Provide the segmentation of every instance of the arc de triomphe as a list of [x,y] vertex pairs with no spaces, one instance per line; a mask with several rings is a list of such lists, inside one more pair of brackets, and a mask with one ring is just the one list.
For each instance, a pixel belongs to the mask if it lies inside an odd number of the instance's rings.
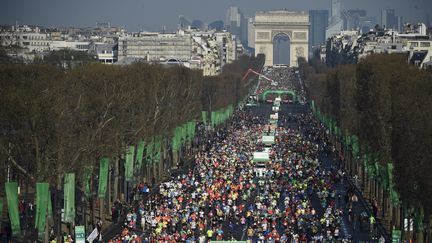
[[279,34],[284,34],[288,36],[290,45],[290,66],[298,67],[297,58],[300,57],[304,57],[308,60],[308,43],[309,39],[308,35],[309,23],[309,16],[307,12],[303,12],[283,10],[277,10],[273,11],[260,11],[256,12],[254,21],[255,35],[255,56],[261,53],[266,55],[265,65],[273,65],[273,41],[275,36]]

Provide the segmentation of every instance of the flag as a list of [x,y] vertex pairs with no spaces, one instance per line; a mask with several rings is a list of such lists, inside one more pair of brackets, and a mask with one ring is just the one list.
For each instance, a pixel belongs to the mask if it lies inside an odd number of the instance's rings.
[[393,206],[398,206],[399,204],[399,195],[395,188],[393,180],[393,173],[394,167],[392,163],[391,162],[387,164],[387,169],[389,184],[389,189],[391,202]]
[[90,183],[92,171],[92,167],[85,167],[83,171],[84,189],[84,193],[86,197],[92,196],[91,195]]
[[316,109],[314,100],[311,101],[311,106],[313,114],[316,114]]
[[125,177],[127,181],[131,181],[133,177],[134,162],[134,158],[135,146],[129,146],[127,150],[126,156],[125,167]]
[[35,227],[38,231],[38,237],[39,239],[43,239],[45,232],[47,213],[49,198],[50,198],[49,191],[49,184],[47,183],[36,183],[36,218]]
[[360,151],[359,150],[359,141],[357,136],[355,135],[354,134],[351,138],[352,151],[352,155],[356,158],[358,156]]
[[98,230],[99,229],[95,228],[94,229],[91,233],[87,238],[88,243],[89,242],[92,242],[96,239],[99,234]]
[[154,149],[153,153],[154,151],[153,159],[152,163],[154,164],[158,164],[160,162],[161,156],[162,137],[160,136],[158,136],[155,138]]
[[144,151],[144,141],[140,141],[137,146],[136,161],[136,166],[138,170],[141,170],[142,166],[142,163]]
[[108,177],[108,173],[109,159],[105,157],[105,158],[100,159],[100,165],[99,178],[98,197],[101,198],[105,198],[107,186]]
[[73,223],[75,219],[75,174],[73,173],[67,173],[66,175],[65,173],[64,184],[64,222]]
[[211,114],[211,126],[214,127],[216,126],[216,112],[212,111]]
[[207,126],[208,112],[206,111],[202,111],[202,119],[205,126]]
[[13,235],[19,235],[20,233],[20,222],[18,208],[18,189],[17,182],[7,182],[9,183],[5,183],[6,194],[8,207],[10,222],[11,222],[12,231]]

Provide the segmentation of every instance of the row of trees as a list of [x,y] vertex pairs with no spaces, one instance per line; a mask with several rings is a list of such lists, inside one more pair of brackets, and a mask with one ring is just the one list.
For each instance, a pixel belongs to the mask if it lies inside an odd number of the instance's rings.
[[[432,214],[432,159],[430,151],[432,151],[432,115],[429,111],[432,106],[432,74],[428,72],[406,64],[406,57],[402,55],[372,55],[354,65],[344,65],[331,69],[326,69],[325,65],[316,60],[311,61],[311,66],[302,59],[300,67],[306,79],[307,89],[310,97],[315,103],[322,113],[327,114],[331,123],[343,131],[335,134],[342,139],[347,132],[357,139],[361,152],[355,155],[355,160],[363,162],[355,166],[357,174],[366,175],[370,178],[366,183],[365,189],[374,192],[372,196],[382,200],[382,214],[391,220],[389,227],[396,226],[403,229],[402,218],[416,218],[416,232],[426,231],[422,238],[427,242],[430,228],[430,218]],[[402,208],[404,212],[396,218],[398,208]]]
[[[31,191],[35,182],[48,182],[51,186],[51,191],[61,192],[65,173],[75,172],[79,186],[84,191],[85,184],[89,171],[94,179],[98,174],[99,160],[104,157],[110,158],[110,171],[114,171],[115,177],[119,176],[119,167],[128,146],[137,144],[143,140],[147,145],[157,137],[164,141],[160,146],[164,157],[155,163],[144,163],[143,170],[134,172],[139,180],[161,179],[163,175],[174,163],[166,163],[163,158],[168,158],[171,152],[174,130],[187,122],[201,120],[201,110],[220,109],[230,104],[236,106],[251,86],[239,83],[241,75],[251,66],[259,67],[263,62],[262,57],[256,58],[244,56],[234,63],[225,66],[221,75],[214,77],[203,77],[201,72],[181,67],[166,67],[158,65],[136,64],[125,66],[110,66],[98,64],[84,65],[66,70],[50,65],[26,65],[8,64],[0,65],[0,154],[0,171],[8,172],[0,180],[3,185],[7,181],[18,181],[24,192]],[[113,186],[108,189],[114,192],[109,201],[118,198],[121,187],[118,178],[114,178]],[[4,194],[4,187],[0,187],[0,194]],[[59,200],[52,205],[61,205]],[[61,200],[61,196],[54,199]]]

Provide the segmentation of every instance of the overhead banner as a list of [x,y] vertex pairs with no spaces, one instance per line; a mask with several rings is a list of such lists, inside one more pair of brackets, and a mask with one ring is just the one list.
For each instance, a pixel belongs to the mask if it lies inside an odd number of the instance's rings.
[[5,185],[7,201],[9,216],[11,224],[12,230],[13,235],[20,235],[20,225],[18,207],[18,189],[17,182],[7,182],[9,183],[5,183]]
[[126,156],[125,167],[125,177],[127,181],[131,181],[133,177],[133,168],[135,147],[133,146],[129,146],[127,150]]
[[36,210],[35,227],[38,231],[38,237],[39,239],[43,239],[45,232],[47,213],[49,198],[49,184],[47,183],[36,183]]
[[142,166],[142,163],[144,151],[145,145],[144,146],[144,141],[140,141],[138,144],[137,148],[136,159],[136,168],[139,170],[141,170]]
[[65,175],[64,184],[64,222],[66,222],[73,223],[75,218],[75,174],[73,173],[68,173]]
[[101,198],[105,198],[107,186],[108,176],[108,171],[109,159],[107,158],[104,158],[100,159],[100,169],[99,178],[98,197]]

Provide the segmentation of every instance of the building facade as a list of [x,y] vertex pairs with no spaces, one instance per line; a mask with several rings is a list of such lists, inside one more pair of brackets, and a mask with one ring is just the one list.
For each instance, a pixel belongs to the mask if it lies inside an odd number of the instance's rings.
[[343,31],[329,39],[326,50],[325,51],[326,55],[323,59],[327,60],[327,63],[333,66],[339,63],[332,63],[331,57],[338,55],[345,58],[344,63],[354,63],[374,53],[385,53],[389,54],[396,53],[401,53],[406,54],[408,63],[423,68],[432,63],[432,37],[426,33],[426,26],[420,23],[412,26],[402,33],[392,29],[382,30],[373,30],[362,34],[358,31]]
[[171,34],[147,33],[138,33],[134,34],[128,34],[128,35],[119,37],[118,44],[118,61],[126,57],[140,58],[152,62],[157,62],[172,59],[183,61],[187,61],[191,59],[192,44],[192,40],[189,35],[185,35],[181,33]]
[[381,12],[381,27],[385,29],[389,29],[396,30],[400,32],[402,32],[404,23],[403,22],[403,17],[401,16],[397,16],[394,9],[382,9]]
[[298,66],[298,58],[303,56],[306,60],[308,59],[309,37],[309,14],[306,12],[300,12],[284,10],[277,10],[273,11],[260,11],[256,13],[254,22],[255,32],[255,55],[264,54],[266,58],[265,62],[265,66],[274,65],[273,54],[273,42],[275,37],[281,34],[287,36],[289,39],[289,59],[289,65],[294,67]]
[[309,13],[309,20],[310,24],[309,31],[309,55],[310,57],[313,51],[313,50],[318,48],[322,45],[325,44],[326,40],[325,36],[327,27],[328,27],[328,19],[329,17],[328,10],[310,10]]
[[326,31],[326,39],[330,38],[332,36],[337,34],[341,31],[343,30],[343,21],[341,17],[341,8],[342,8],[341,4],[341,0],[332,0],[331,3],[331,15],[330,22]]

